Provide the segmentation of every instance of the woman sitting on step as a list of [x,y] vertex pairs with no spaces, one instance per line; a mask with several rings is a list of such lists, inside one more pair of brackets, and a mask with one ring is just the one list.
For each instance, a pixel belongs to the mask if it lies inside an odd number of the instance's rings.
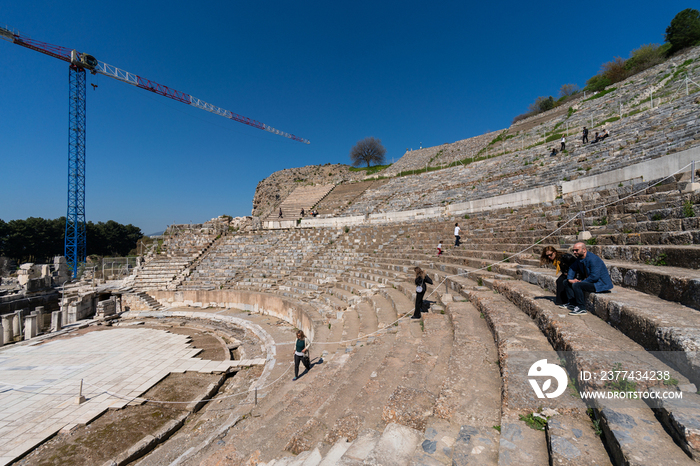
[[423,305],[423,298],[425,294],[426,288],[426,284],[434,284],[428,275],[419,267],[415,267],[414,271],[416,275],[415,281],[416,289],[416,297],[414,314],[410,319],[420,319]]
[[555,304],[560,305],[569,303],[566,293],[566,283],[568,271],[571,265],[577,260],[572,254],[566,253],[563,254],[555,249],[553,246],[546,246],[541,253],[540,262],[540,266],[544,267],[548,265],[553,265],[556,269],[556,273],[559,275],[556,281],[556,291]]

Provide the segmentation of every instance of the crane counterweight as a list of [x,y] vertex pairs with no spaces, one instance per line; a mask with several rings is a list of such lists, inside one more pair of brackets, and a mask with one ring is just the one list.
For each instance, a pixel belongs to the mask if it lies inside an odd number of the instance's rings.
[[77,52],[76,50],[71,50],[71,64],[83,68],[90,70],[92,74],[96,74],[95,68],[97,67],[99,62],[91,55]]

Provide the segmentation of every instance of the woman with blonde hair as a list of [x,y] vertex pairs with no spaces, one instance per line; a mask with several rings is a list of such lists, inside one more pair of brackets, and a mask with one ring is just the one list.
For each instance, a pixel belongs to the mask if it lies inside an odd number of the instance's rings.
[[540,259],[540,266],[545,267],[549,265],[554,267],[559,275],[556,281],[556,291],[555,304],[562,306],[568,305],[568,298],[566,294],[567,278],[568,271],[570,267],[576,260],[574,256],[568,253],[563,254],[555,249],[553,246],[546,246],[542,251]]
[[299,368],[300,362],[303,362],[307,373],[310,369],[310,352],[309,354],[310,340],[305,335],[302,330],[298,330],[296,334],[295,350],[294,355],[295,374],[294,381],[298,380],[299,376]]
[[420,319],[423,305],[423,298],[425,294],[426,288],[426,284],[433,284],[433,283],[429,276],[419,267],[415,267],[414,269],[416,276],[414,281],[416,288],[416,297],[414,314],[410,319]]

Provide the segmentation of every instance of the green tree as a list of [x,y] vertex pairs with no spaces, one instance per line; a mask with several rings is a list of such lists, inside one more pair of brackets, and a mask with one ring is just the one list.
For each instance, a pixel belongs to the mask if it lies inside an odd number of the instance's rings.
[[665,40],[672,45],[667,54],[671,55],[684,48],[692,46],[700,43],[700,11],[689,8],[678,13],[673,19],[670,24],[666,29]]
[[[30,262],[41,263],[49,263],[55,255],[64,255],[65,216],[52,220],[31,217],[24,220],[13,220],[6,223],[0,219],[0,256],[8,257],[18,263]],[[111,220],[105,223],[101,222],[96,223],[88,222],[86,226],[87,255],[102,255],[125,256],[135,247],[137,242],[143,235],[140,229],[132,225],[123,225]]]
[[357,167],[364,163],[366,163],[369,168],[371,163],[378,165],[384,164],[386,151],[380,140],[373,137],[368,137],[357,142],[350,151],[350,157],[353,166]]

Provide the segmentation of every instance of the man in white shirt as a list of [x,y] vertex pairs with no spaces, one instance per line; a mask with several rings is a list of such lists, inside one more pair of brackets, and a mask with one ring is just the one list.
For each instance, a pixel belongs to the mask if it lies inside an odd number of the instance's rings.
[[566,140],[565,136],[562,136],[561,141],[561,150],[559,151],[563,152],[565,150],[565,146]]
[[459,223],[455,223],[454,235],[455,237],[455,247],[459,246],[460,244],[460,230],[461,230],[458,224]]

